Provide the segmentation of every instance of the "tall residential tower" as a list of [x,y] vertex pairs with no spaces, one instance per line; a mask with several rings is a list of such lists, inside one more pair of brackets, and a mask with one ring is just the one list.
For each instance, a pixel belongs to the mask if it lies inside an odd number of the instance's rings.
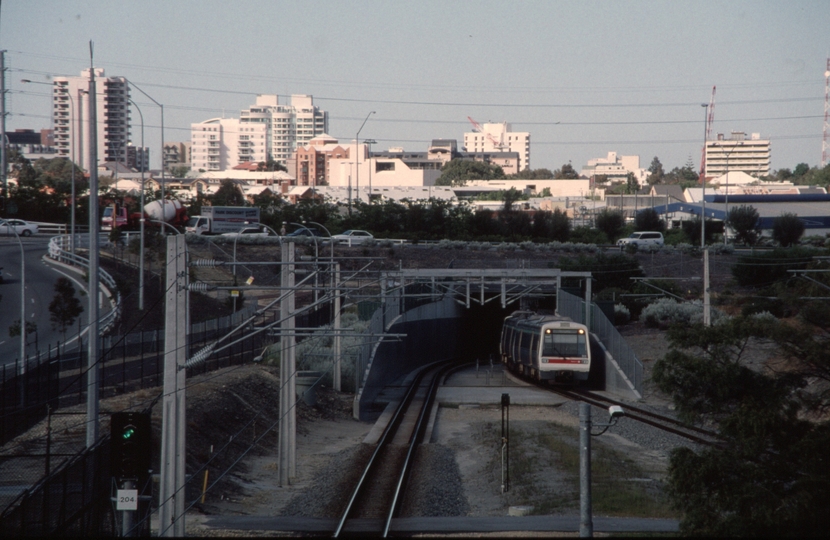
[[[59,156],[71,159],[85,170],[90,170],[89,155],[89,102],[88,93],[91,69],[84,69],[79,77],[54,77],[53,82],[52,97],[53,105],[52,110],[55,144]],[[116,161],[126,165],[128,160],[128,148],[130,137],[129,85],[125,77],[106,77],[103,69],[95,67],[97,130],[97,152],[99,164],[108,161]]]

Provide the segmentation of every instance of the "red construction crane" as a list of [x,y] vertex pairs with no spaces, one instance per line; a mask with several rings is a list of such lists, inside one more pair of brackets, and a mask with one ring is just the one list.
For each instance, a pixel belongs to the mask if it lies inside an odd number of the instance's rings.
[[467,118],[473,126],[474,132],[482,133],[493,145],[497,150],[503,150],[507,145],[502,142],[498,141],[490,134],[485,132],[481,125],[469,116]]
[[705,133],[705,138],[702,152],[702,156],[700,170],[700,176],[701,182],[705,182],[706,166],[706,147],[707,141],[711,139],[711,135],[714,118],[715,98],[716,86],[713,86],[711,98],[708,108],[708,112]]

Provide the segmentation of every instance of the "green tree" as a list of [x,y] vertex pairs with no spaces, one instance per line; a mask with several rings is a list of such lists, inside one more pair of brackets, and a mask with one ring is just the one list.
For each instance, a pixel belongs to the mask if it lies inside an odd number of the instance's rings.
[[[692,220],[687,220],[682,223],[682,230],[688,242],[693,245],[699,245],[701,237],[701,220],[699,216],[697,216]],[[714,221],[707,219],[705,223],[705,243],[708,244],[713,241],[717,227]]]
[[[822,412],[830,408],[830,350],[827,330],[782,323],[771,317],[752,316],[729,319],[715,326],[685,325],[671,328],[668,333],[673,349],[654,365],[652,378],[659,389],[670,396],[681,419],[691,423],[714,426],[721,444],[697,449],[682,448],[672,451],[668,472],[669,494],[676,507],[682,512],[681,533],[686,536],[729,536],[798,537],[825,536],[830,528],[830,514],[824,510],[830,493],[830,476],[827,465],[827,449],[830,445],[830,422]],[[774,347],[776,359],[784,369],[756,369],[746,346],[752,339]],[[809,381],[819,381],[810,389],[806,388]]]
[[463,185],[469,180],[482,180],[505,179],[505,174],[500,166],[478,161],[457,158],[450,161],[441,168],[442,174],[436,181],[436,185],[456,186]]
[[507,175],[507,179],[553,179],[555,174],[546,168],[534,169],[530,169],[526,168],[518,173],[509,175]]
[[788,247],[798,243],[805,230],[805,226],[795,213],[785,213],[773,220],[772,237],[776,241],[783,247]]
[[63,333],[65,339],[66,329],[73,324],[84,310],[79,299],[75,296],[76,294],[75,288],[70,280],[64,277],[59,277],[56,282],[54,289],[56,293],[48,308],[50,313],[50,319],[53,329],[58,329]]
[[665,231],[666,226],[664,221],[661,219],[659,214],[652,208],[645,208],[637,213],[635,217],[635,230],[640,231],[652,231],[661,232]]
[[662,164],[656,155],[652,161],[650,166],[648,170],[650,174],[647,179],[648,185],[653,185],[662,183],[664,178],[665,174]]
[[628,172],[626,180],[626,193],[633,194],[639,191],[640,187],[639,183],[635,176],[633,172]]
[[754,207],[745,205],[730,208],[728,215],[728,224],[735,232],[736,241],[750,246],[754,246],[761,234],[759,215],[757,211]]
[[236,183],[229,179],[221,180],[220,186],[216,193],[208,197],[213,206],[245,206],[245,198],[243,194]]
[[504,213],[508,213],[513,211],[513,205],[516,201],[521,200],[522,196],[521,192],[520,192],[513,187],[509,189],[502,192],[503,207],[502,212]]
[[190,170],[190,166],[183,165],[181,166],[175,166],[170,168],[171,175],[175,178],[185,178]]
[[596,228],[603,232],[606,236],[609,242],[613,242],[621,235],[623,230],[625,227],[625,219],[623,214],[619,211],[606,208],[597,214],[596,219]]
[[259,162],[257,167],[257,171],[282,171],[287,172],[286,166],[280,162],[271,159],[264,162]]
[[579,175],[574,169],[570,163],[568,163],[563,165],[561,169],[557,169],[554,173],[553,178],[556,179],[578,179]]

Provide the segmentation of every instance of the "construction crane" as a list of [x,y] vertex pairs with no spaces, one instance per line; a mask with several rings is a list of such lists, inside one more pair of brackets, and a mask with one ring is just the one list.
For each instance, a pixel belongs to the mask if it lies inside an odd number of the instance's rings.
[[468,119],[473,127],[473,131],[476,132],[481,133],[492,143],[494,147],[500,151],[502,151],[507,145],[502,142],[496,140],[490,133],[486,133],[480,124],[470,117],[468,115]]
[[708,108],[708,112],[705,130],[705,136],[703,148],[699,175],[702,183],[705,182],[706,166],[706,149],[707,143],[711,138],[711,134],[714,118],[715,98],[716,86],[713,86],[711,98]]

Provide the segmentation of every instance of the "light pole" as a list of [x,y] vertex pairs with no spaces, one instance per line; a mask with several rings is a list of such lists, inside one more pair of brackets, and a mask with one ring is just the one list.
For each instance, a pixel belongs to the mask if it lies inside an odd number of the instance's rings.
[[[76,208],[75,163],[75,152],[76,144],[73,126],[76,122],[75,106],[75,102],[70,92],[66,91],[66,95],[70,102],[70,106],[69,137],[71,141],[71,154],[70,158],[71,164],[71,186],[70,231],[70,251],[74,256],[75,252],[75,214]],[[44,83],[27,79],[22,79],[20,83],[36,84],[40,84],[52,87],[53,85],[48,83]],[[80,95],[88,93],[81,89],[77,89]]]
[[156,105],[160,107],[161,119],[161,152],[160,156],[161,160],[161,193],[162,215],[165,215],[165,180],[164,153],[164,106],[150,96],[134,83],[130,80],[129,84],[141,92],[146,97],[152,101]]
[[370,162],[369,175],[369,194],[367,202],[371,204],[372,200],[372,170],[373,168],[371,160],[371,145],[376,143],[377,141],[371,139],[367,139],[363,142],[368,146],[368,158]]
[[[724,233],[724,245],[728,244],[727,243],[727,225],[729,216],[728,215],[728,204],[729,182],[729,158],[730,154],[734,152],[737,148],[743,144],[743,142],[739,142],[737,145],[733,145],[731,149],[727,153],[724,149],[724,153],[726,157],[726,170],[725,174],[726,178],[725,205]],[[717,145],[722,148],[726,148],[722,145]]]
[[141,122],[141,182],[140,209],[141,216],[140,219],[140,237],[139,268],[140,272],[139,279],[139,296],[138,307],[139,311],[144,311],[144,260],[145,238],[145,221],[144,216],[145,194],[145,166],[146,160],[144,154],[145,149],[144,142],[144,123],[142,111],[132,99],[128,100],[136,108],[139,113]]
[[709,104],[704,103],[700,105],[704,108],[705,115],[704,116],[704,165],[701,174],[702,193],[701,202],[701,249],[705,248],[705,195],[706,173],[706,168],[705,164],[706,160],[706,152],[707,140],[706,135],[707,131],[708,111]]
[[370,111],[367,115],[357,132],[355,142],[355,150],[356,172],[356,177],[357,197],[360,201],[359,186],[359,172],[360,160],[358,152],[359,140],[359,135],[369,118],[373,114],[375,114],[375,111]]
[[[120,162],[121,153],[121,149],[123,146],[123,141],[110,141],[110,147],[115,154],[114,168],[115,176],[115,191],[116,199],[117,201],[118,183],[118,166]],[[113,227],[117,226],[116,225],[115,216],[113,216]]]
[[350,166],[348,176],[348,188],[347,192],[348,210],[348,215],[351,216],[352,212],[352,193],[351,170],[351,166],[355,162],[348,162],[349,166]]

